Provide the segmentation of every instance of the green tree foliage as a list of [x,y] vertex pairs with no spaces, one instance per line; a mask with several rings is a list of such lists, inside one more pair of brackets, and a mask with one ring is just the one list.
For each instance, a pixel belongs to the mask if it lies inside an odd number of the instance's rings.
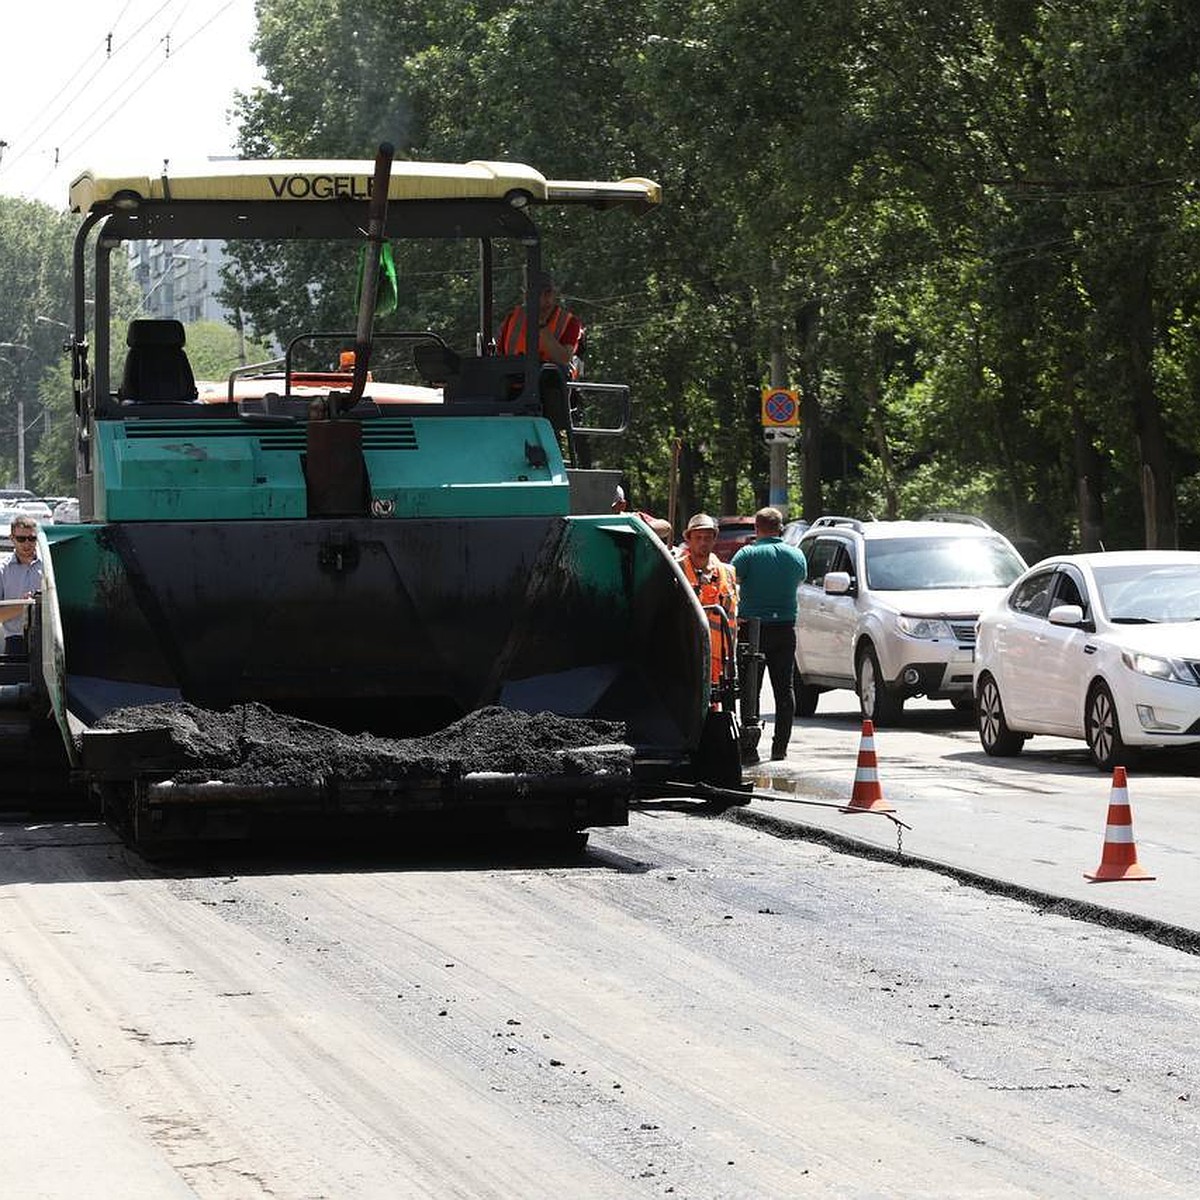
[[186,350],[195,378],[199,380],[224,381],[236,367],[250,363],[260,363],[270,360],[273,356],[268,346],[260,342],[244,339],[237,330],[220,322],[210,321],[198,321],[185,326]]
[[[681,508],[746,508],[763,499],[768,459],[759,433],[758,396],[775,349],[803,394],[806,435],[794,465],[803,468],[804,516],[825,508],[910,516],[927,507],[971,508],[1049,550],[1072,544],[1165,545],[1200,537],[1200,469],[1195,446],[1200,361],[1195,180],[1200,10],[1179,0],[1000,0],[933,0],[916,8],[896,0],[798,0],[789,7],[742,0],[612,0],[604,5],[556,0],[397,5],[389,0],[259,0],[258,52],[267,83],[241,102],[243,150],[254,155],[369,157],[379,140],[392,140],[403,158],[517,159],[556,177],[652,176],[664,184],[664,208],[641,222],[565,213],[546,222],[547,253],[589,332],[589,373],[626,379],[635,387],[637,440],[619,449],[638,506],[664,508],[671,456],[679,448]],[[256,332],[284,339],[298,329],[343,324],[352,266],[307,249],[245,261],[233,287]],[[469,327],[468,263],[447,262],[424,276],[413,261],[397,327],[439,319]]]
[[45,370],[40,380],[38,394],[42,426],[41,435],[33,451],[29,487],[41,496],[74,495],[76,491],[75,444],[75,421],[70,364],[65,356]]
[[0,197],[0,330],[0,396],[0,477],[14,486],[20,474],[17,464],[18,399],[24,413],[27,487],[35,480],[31,467],[45,434],[46,422],[41,402],[40,382],[58,362],[69,319],[71,247],[77,221],[40,203]]

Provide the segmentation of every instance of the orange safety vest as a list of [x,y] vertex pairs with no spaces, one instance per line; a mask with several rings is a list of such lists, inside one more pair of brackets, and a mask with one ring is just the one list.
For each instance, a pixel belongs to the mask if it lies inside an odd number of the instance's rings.
[[[696,568],[689,554],[685,552],[680,559],[680,566],[706,612],[710,629],[711,661],[711,680],[714,685],[721,680],[723,661],[733,653],[732,639],[735,633],[738,602],[736,576],[732,568],[711,554],[707,565],[702,571]],[[724,610],[729,622],[723,622],[719,613],[713,610],[715,605]]]
[[[498,350],[500,354],[513,355],[524,353],[526,348],[526,323],[524,306],[519,305],[509,312],[502,323],[498,339]],[[573,356],[577,354],[583,330],[578,318],[562,306],[556,304],[545,324],[555,338],[561,343],[570,347]],[[573,379],[577,373],[573,366],[569,373]],[[539,351],[541,361],[550,361]]]

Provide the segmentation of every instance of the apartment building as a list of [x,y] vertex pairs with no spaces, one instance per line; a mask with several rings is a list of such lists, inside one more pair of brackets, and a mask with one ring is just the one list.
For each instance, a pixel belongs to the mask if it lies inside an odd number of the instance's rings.
[[155,318],[175,318],[186,324],[202,320],[234,324],[233,315],[217,301],[217,294],[221,286],[220,269],[226,258],[223,242],[199,239],[166,239],[129,243],[131,269],[143,296],[142,315]]

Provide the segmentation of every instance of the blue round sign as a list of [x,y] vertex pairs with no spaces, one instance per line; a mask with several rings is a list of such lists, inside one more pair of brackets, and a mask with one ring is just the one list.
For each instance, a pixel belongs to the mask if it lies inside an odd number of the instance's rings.
[[784,425],[791,424],[795,421],[797,413],[797,406],[793,394],[786,390],[775,390],[766,396],[764,402],[764,415],[769,423]]

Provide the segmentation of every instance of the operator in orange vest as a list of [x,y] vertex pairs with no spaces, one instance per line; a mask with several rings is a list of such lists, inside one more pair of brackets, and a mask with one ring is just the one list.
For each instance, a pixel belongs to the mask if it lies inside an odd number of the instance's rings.
[[[540,361],[556,363],[570,380],[578,377],[580,365],[578,354],[584,330],[578,318],[559,303],[557,287],[551,275],[543,273],[538,277],[539,289],[538,317],[540,324],[538,335],[538,349]],[[526,345],[525,335],[526,317],[524,304],[520,303],[512,309],[502,322],[497,341],[498,352],[503,355],[515,355],[524,353]]]
[[[718,530],[717,520],[708,514],[701,512],[692,516],[687,523],[684,535],[686,549],[681,554],[679,562],[685,576],[706,611],[710,627],[712,683],[720,683],[723,663],[732,657],[737,615],[738,599],[736,576],[732,568],[713,553]],[[720,606],[724,611],[727,623],[713,607]]]

